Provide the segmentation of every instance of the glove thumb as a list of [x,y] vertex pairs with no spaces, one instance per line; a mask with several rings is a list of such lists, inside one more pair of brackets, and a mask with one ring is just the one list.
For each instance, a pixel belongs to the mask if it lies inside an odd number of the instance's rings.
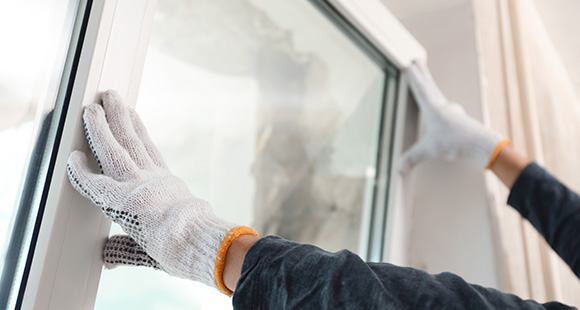
[[408,173],[410,170],[418,164],[428,159],[434,158],[435,156],[433,143],[432,144],[426,136],[414,145],[404,154],[400,160],[399,171],[404,174]]
[[116,235],[109,238],[105,245],[103,255],[104,265],[106,269],[112,269],[121,265],[140,266],[151,267],[155,269],[162,269],[157,261],[148,255],[143,248],[128,235]]

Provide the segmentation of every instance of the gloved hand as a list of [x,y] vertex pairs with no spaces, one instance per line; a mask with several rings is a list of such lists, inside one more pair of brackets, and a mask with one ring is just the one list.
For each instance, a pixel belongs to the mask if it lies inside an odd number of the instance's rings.
[[118,266],[128,265],[150,267],[156,269],[162,269],[158,262],[146,253],[144,249],[138,244],[128,235],[114,235],[107,240],[103,253],[103,259],[105,268],[110,269],[116,268]]
[[[209,203],[192,195],[184,182],[171,173],[157,149],[150,139],[144,126],[135,111],[123,105],[118,94],[113,91],[107,91],[102,96],[102,105],[93,104],[86,107],[83,116],[85,132],[90,148],[102,171],[102,174],[91,172],[86,155],[78,150],[70,154],[68,161],[68,176],[74,188],[101,208],[106,217],[119,224],[123,229],[156,263],[150,263],[174,276],[199,281],[211,286],[217,286],[223,293],[232,294],[223,284],[222,275],[226,252],[233,239],[242,234],[257,234],[249,228],[234,225],[215,216]],[[144,253],[136,256],[144,259]]]
[[467,115],[464,110],[459,104],[448,101],[437,86],[431,76],[427,67],[423,64],[414,63],[409,69],[409,78],[411,90],[415,96],[416,101],[427,122],[427,131],[424,137],[402,156],[400,168],[402,172],[406,172],[419,163],[427,159],[442,158],[450,160],[460,157],[468,157],[474,159],[483,168],[489,168],[502,146],[511,142],[494,131],[485,127],[481,123]]

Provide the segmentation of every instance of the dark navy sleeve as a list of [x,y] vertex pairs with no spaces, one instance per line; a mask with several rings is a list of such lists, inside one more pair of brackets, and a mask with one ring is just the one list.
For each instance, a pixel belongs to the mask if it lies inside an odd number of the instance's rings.
[[386,263],[366,263],[355,254],[345,250],[335,253],[327,252],[315,246],[296,243],[278,237],[270,236],[261,239],[254,244],[247,253],[243,263],[241,276],[233,297],[234,310],[287,309],[314,310],[337,309],[345,310],[374,309],[438,309],[476,310],[507,309],[533,309],[554,310],[575,309],[556,302],[540,304],[531,300],[523,300],[519,297],[492,289],[470,284],[457,275],[446,273],[432,275],[417,269],[401,267]]
[[532,163],[523,170],[512,187],[508,202],[513,207],[537,229],[560,257],[567,263],[576,275],[580,278],[580,196],[569,189],[536,164]]

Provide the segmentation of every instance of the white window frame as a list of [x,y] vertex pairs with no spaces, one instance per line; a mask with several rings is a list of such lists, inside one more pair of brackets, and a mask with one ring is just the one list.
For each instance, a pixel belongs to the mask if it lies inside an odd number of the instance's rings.
[[[416,107],[408,107],[409,97],[407,74],[404,69],[409,67],[414,61],[427,61],[427,54],[425,49],[397,19],[380,0],[327,0],[332,5],[388,59],[401,71],[401,75],[397,91],[388,93],[397,96],[395,107],[386,107],[383,119],[388,120],[393,119],[391,113],[395,113],[395,125],[386,129],[383,135],[383,146],[388,146],[392,144],[392,153],[385,150],[381,151],[380,167],[377,172],[378,178],[376,186],[378,194],[374,205],[385,205],[387,208],[380,208],[370,221],[377,222],[372,226],[380,230],[374,230],[364,237],[372,239],[366,260],[370,261],[386,261],[401,265],[406,264],[406,245],[411,218],[408,213],[410,200],[408,195],[413,192],[412,179],[412,173],[404,178],[397,169],[390,169],[390,163],[398,163],[406,147],[412,144],[418,137],[403,134],[411,129],[415,132],[419,132],[420,118]],[[373,251],[373,248],[382,249],[382,253]],[[396,131],[392,135],[391,130]]]
[[[95,303],[102,266],[102,249],[109,233],[110,223],[95,206],[76,192],[69,183],[66,173],[66,161],[72,150],[83,150],[90,155],[83,131],[81,117],[82,107],[97,101],[99,92],[109,89],[117,90],[129,105],[134,105],[137,98],[157,0],[88,0],[91,10],[65,123],[39,234],[22,303],[22,309],[92,309]],[[407,67],[415,60],[426,60],[426,52],[379,0],[328,0],[330,4],[345,17],[397,67],[402,70]],[[405,126],[417,126],[417,117],[409,119],[406,106],[408,89],[406,76],[403,70],[398,84],[396,109],[384,109],[389,116],[396,112],[392,159],[382,161],[378,187],[383,194],[379,197],[388,207],[386,217],[386,231],[376,232],[387,237],[375,241],[384,243],[383,260],[397,262],[404,248],[402,244],[405,229],[402,181],[396,169],[389,169],[387,162],[398,162],[405,143],[403,133]],[[386,156],[390,156],[390,152],[382,152]],[[384,214],[375,218],[385,218]]]

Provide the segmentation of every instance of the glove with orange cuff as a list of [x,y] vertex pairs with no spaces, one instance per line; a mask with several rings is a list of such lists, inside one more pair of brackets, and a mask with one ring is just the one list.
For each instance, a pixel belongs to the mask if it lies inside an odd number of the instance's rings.
[[419,163],[425,160],[437,158],[442,158],[450,160],[460,157],[468,157],[477,161],[482,168],[489,169],[503,146],[511,142],[507,139],[503,138],[500,134],[486,127],[476,120],[467,115],[464,110],[459,104],[448,101],[438,87],[432,78],[427,67],[423,64],[414,63],[408,70],[410,86],[417,103],[427,122],[427,131],[424,137],[402,156],[400,168],[402,172],[406,172]]
[[102,173],[93,172],[84,153],[77,151],[70,154],[68,161],[68,174],[70,182],[77,191],[101,208],[106,217],[119,224],[129,236],[116,236],[110,240],[105,249],[105,262],[107,267],[113,267],[119,264],[144,265],[160,269],[174,276],[197,281],[216,287],[226,294],[232,293],[223,283],[222,275],[227,250],[232,241],[240,235],[247,234],[257,235],[252,229],[229,223],[214,215],[209,203],[192,195],[184,182],[170,172],[159,152],[150,139],[141,121],[135,111],[125,106],[116,92],[108,91],[101,96],[102,104],[93,104],[86,107],[83,116],[86,138]]

